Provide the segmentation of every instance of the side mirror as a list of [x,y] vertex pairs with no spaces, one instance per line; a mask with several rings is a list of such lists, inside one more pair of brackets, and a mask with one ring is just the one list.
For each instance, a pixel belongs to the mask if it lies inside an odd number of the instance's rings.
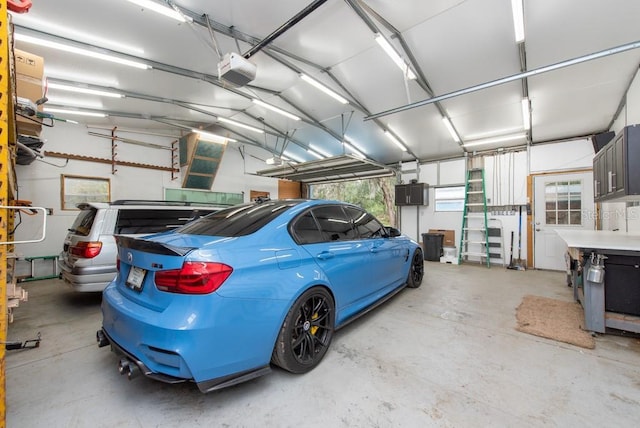
[[397,229],[392,227],[388,227],[384,228],[386,229],[388,237],[397,237],[401,236],[401,232]]

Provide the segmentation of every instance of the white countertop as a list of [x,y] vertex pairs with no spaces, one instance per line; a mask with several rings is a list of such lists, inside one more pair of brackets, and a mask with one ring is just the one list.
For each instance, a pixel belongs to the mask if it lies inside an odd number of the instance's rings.
[[554,229],[558,234],[567,244],[569,248],[580,248],[603,249],[617,250],[636,251],[640,252],[640,233],[629,233],[618,231],[603,231],[583,230],[561,229]]

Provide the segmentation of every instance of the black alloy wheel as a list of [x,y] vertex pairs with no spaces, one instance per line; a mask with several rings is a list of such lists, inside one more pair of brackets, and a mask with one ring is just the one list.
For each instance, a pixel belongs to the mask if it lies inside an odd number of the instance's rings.
[[412,288],[416,288],[420,287],[423,279],[424,273],[424,263],[422,251],[420,249],[416,249],[413,256],[407,279],[407,287]]
[[288,371],[298,374],[307,372],[317,366],[328,350],[334,331],[334,302],[332,297],[326,289],[321,287],[316,287],[306,291],[303,295],[298,298],[288,313],[282,326],[272,356],[273,363]]

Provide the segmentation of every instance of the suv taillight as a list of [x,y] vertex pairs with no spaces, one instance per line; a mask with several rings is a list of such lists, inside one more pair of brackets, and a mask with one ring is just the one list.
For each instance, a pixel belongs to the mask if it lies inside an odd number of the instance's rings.
[[204,262],[185,262],[181,269],[158,271],[155,274],[155,284],[159,290],[173,293],[188,294],[207,294],[213,292],[218,289],[234,270],[231,267],[222,263]]
[[69,247],[69,252],[73,255],[82,258],[94,258],[101,252],[102,242],[98,241],[92,241],[90,242],[86,241],[84,242],[77,242],[75,246]]

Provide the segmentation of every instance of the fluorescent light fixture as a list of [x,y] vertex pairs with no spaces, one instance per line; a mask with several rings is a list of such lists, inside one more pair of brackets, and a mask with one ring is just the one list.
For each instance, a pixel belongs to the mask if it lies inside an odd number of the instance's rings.
[[100,99],[80,99],[73,96],[69,97],[49,95],[48,93],[47,98],[48,99],[47,104],[52,105],[64,106],[69,108],[80,109],[101,110],[105,107]]
[[199,134],[201,140],[222,144],[224,144],[227,142],[238,142],[236,140],[215,134],[196,129],[190,130],[195,133]]
[[402,71],[409,79],[414,80],[417,78],[415,74],[404,60],[388,41],[387,41],[385,37],[378,33],[375,36],[376,42],[382,47],[385,52]]
[[460,139],[458,135],[448,117],[442,116],[442,120],[445,125],[445,126],[451,135],[455,142],[460,142]]
[[257,133],[263,134],[265,132],[264,131],[258,128],[229,119],[222,117],[218,117],[218,121],[225,123],[243,128]]
[[299,163],[304,163],[305,161],[299,157],[290,153],[290,152],[285,151],[283,154],[284,156],[281,158],[285,159],[285,156],[288,158],[289,158]]
[[384,132],[386,136],[404,152],[408,151],[407,150],[407,149],[392,133],[387,130],[384,131]]
[[313,156],[319,159],[324,159],[324,157],[318,153],[313,150],[309,148],[310,149],[306,149],[307,152]]
[[53,113],[67,114],[83,116],[98,117],[107,117],[107,114],[105,113],[92,112],[76,110],[72,110],[57,108],[48,107],[44,107],[43,110],[44,112]]
[[61,84],[52,82],[48,82],[47,87],[51,89],[57,89],[70,92],[80,93],[101,96],[117,98],[124,98],[124,95],[119,93],[99,90],[75,86]]
[[326,94],[332,97],[338,101],[343,104],[348,104],[348,100],[343,97],[314,79],[305,74],[301,74],[300,76],[302,80],[306,82],[315,87]]
[[501,136],[472,141],[466,142],[464,143],[464,147],[471,147],[490,144],[499,143],[503,142],[516,140],[521,139],[525,139],[527,135],[524,132],[519,134]]
[[119,43],[111,39],[96,36],[95,34],[79,31],[69,26],[58,25],[52,22],[51,19],[39,19],[29,16],[29,14],[14,14],[12,17],[13,23],[31,28],[38,29],[50,34],[54,34],[63,37],[80,41],[85,41],[95,45],[119,51],[126,52],[136,55],[143,55],[145,51],[141,48],[127,44]]
[[515,41],[518,43],[523,42],[525,38],[524,25],[524,21],[523,0],[511,0],[514,27],[515,35]]
[[525,97],[525,98],[522,99],[522,113],[523,117],[524,129],[528,131],[530,129],[531,125],[530,116],[530,112],[529,99]]
[[331,157],[333,156],[315,145],[310,144],[310,149],[320,154],[325,157]]
[[129,2],[153,11],[167,17],[177,20],[181,22],[194,21],[189,17],[188,17],[183,14],[178,10],[155,2],[151,0],[128,0]]
[[262,101],[257,99],[253,99],[252,102],[263,107],[273,111],[297,121],[301,120],[301,118],[295,115],[281,109],[270,104],[268,104]]
[[99,76],[93,73],[90,75],[80,72],[80,70],[70,69],[62,69],[55,66],[50,66],[50,63],[45,63],[44,75],[49,79],[60,80],[65,80],[71,82],[81,82],[88,85],[95,85],[105,87],[116,87],[119,85],[119,81],[112,76],[101,75]]
[[109,55],[86,49],[60,43],[54,41],[26,35],[19,33],[15,33],[14,36],[15,40],[50,48],[85,56],[116,63],[142,69],[150,69],[151,66],[143,63]]

